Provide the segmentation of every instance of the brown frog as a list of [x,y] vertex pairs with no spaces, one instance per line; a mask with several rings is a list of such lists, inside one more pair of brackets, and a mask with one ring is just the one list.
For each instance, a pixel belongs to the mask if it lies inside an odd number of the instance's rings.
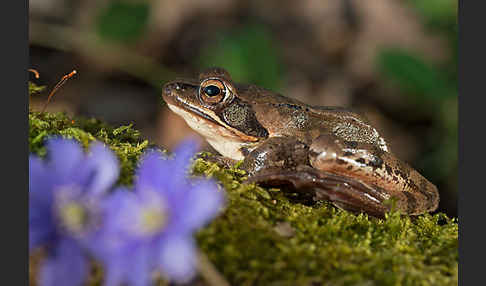
[[439,197],[437,188],[410,166],[396,157],[390,150],[386,142],[364,117],[345,108],[312,106],[254,85],[240,84],[233,82],[228,72],[221,68],[210,68],[200,74],[198,80],[177,80],[164,84],[163,97],[170,109],[182,117],[190,127],[205,137],[209,144],[224,156],[236,160],[243,160],[241,167],[249,172],[249,181],[274,186],[289,186],[298,191],[310,194],[316,199],[331,200],[335,206],[354,212],[364,212],[381,218],[390,208],[392,200],[396,209],[404,214],[415,215],[436,210],[438,205]]

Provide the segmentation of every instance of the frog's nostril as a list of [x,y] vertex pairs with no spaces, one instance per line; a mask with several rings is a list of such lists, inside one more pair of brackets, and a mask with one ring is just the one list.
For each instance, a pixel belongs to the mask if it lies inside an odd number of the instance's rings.
[[170,85],[166,85],[164,89],[164,94],[169,95],[171,90]]
[[165,95],[169,95],[171,94],[173,90],[180,90],[180,85],[177,83],[168,83],[170,84],[166,84],[163,90],[163,91]]

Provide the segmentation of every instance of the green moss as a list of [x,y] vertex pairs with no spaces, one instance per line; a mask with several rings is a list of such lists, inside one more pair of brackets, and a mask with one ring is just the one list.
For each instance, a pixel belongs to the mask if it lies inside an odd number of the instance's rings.
[[47,86],[39,86],[34,83],[29,81],[28,84],[28,86],[29,96],[34,95],[40,94],[46,87]]
[[[458,285],[458,222],[443,214],[423,215],[412,219],[391,212],[384,220],[372,218],[364,214],[356,215],[335,208],[327,202],[320,202],[311,206],[304,205],[279,189],[266,189],[250,184],[243,184],[246,174],[237,168],[225,169],[204,159],[211,154],[202,154],[201,158],[195,160],[193,175],[213,177],[220,182],[227,194],[227,204],[220,216],[198,232],[197,241],[200,248],[223,276],[233,285]],[[128,125],[115,129],[93,119],[76,119],[74,123],[63,114],[48,114],[30,113],[29,147],[31,151],[41,155],[45,154],[43,143],[46,137],[59,134],[79,140],[85,146],[95,138],[108,144],[119,156],[122,165],[121,184],[129,184],[133,176],[133,170],[141,152],[147,148],[148,142],[140,139],[140,134]],[[93,286],[100,283],[91,279]]]
[[[362,214],[356,215],[335,208],[325,201],[311,207],[294,203],[278,189],[267,190],[253,185],[241,184],[241,176],[233,170],[222,169],[199,158],[195,165],[195,173],[203,173],[216,178],[222,182],[228,194],[228,205],[224,213],[198,234],[199,245],[231,283],[237,285],[310,285],[314,283],[325,285],[457,285],[458,241],[458,223],[443,214],[420,216],[413,221],[408,217],[401,217],[397,214],[389,214],[385,220],[374,219]],[[288,222],[293,229],[293,236],[279,235],[276,226],[283,222]]]

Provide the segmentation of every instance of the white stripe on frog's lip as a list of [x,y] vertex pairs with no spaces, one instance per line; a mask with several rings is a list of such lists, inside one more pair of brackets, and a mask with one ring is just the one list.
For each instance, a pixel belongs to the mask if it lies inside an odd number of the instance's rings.
[[[196,107],[192,105],[192,104],[181,98],[176,97],[175,100],[179,102],[185,108],[191,110],[191,111],[199,116],[204,118],[216,124],[220,125],[224,127],[225,125],[221,123],[221,121],[215,119],[209,115],[205,113],[200,111],[199,108]],[[212,114],[215,116],[216,116],[214,113]]]
[[[221,128],[225,130],[225,133],[232,134],[231,137],[238,137],[240,141],[245,142],[255,142],[259,140],[258,138],[244,133],[230,126],[221,120],[212,110],[208,110],[200,111],[200,108],[193,105],[182,98],[176,97],[175,99],[176,103],[180,104],[180,107],[176,105],[167,102],[168,106],[172,106],[184,111],[189,114],[187,117],[191,117],[190,114],[193,114],[192,117],[198,117],[199,119],[208,121],[210,123],[205,123],[204,121],[200,121],[200,124],[210,124],[217,125]],[[184,120],[188,121],[185,117]]]
[[240,149],[248,144],[243,139],[227,128],[218,124],[195,115],[177,106],[168,103],[169,108],[184,119],[189,126],[204,137],[212,147],[218,151],[223,156],[236,160],[240,160],[245,159]]

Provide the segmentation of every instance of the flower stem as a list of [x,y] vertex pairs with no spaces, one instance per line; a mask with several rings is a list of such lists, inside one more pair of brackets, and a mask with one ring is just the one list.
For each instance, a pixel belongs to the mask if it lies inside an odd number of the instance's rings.
[[217,269],[214,266],[208,258],[204,252],[198,251],[198,269],[200,274],[205,281],[211,286],[230,286],[230,285]]

